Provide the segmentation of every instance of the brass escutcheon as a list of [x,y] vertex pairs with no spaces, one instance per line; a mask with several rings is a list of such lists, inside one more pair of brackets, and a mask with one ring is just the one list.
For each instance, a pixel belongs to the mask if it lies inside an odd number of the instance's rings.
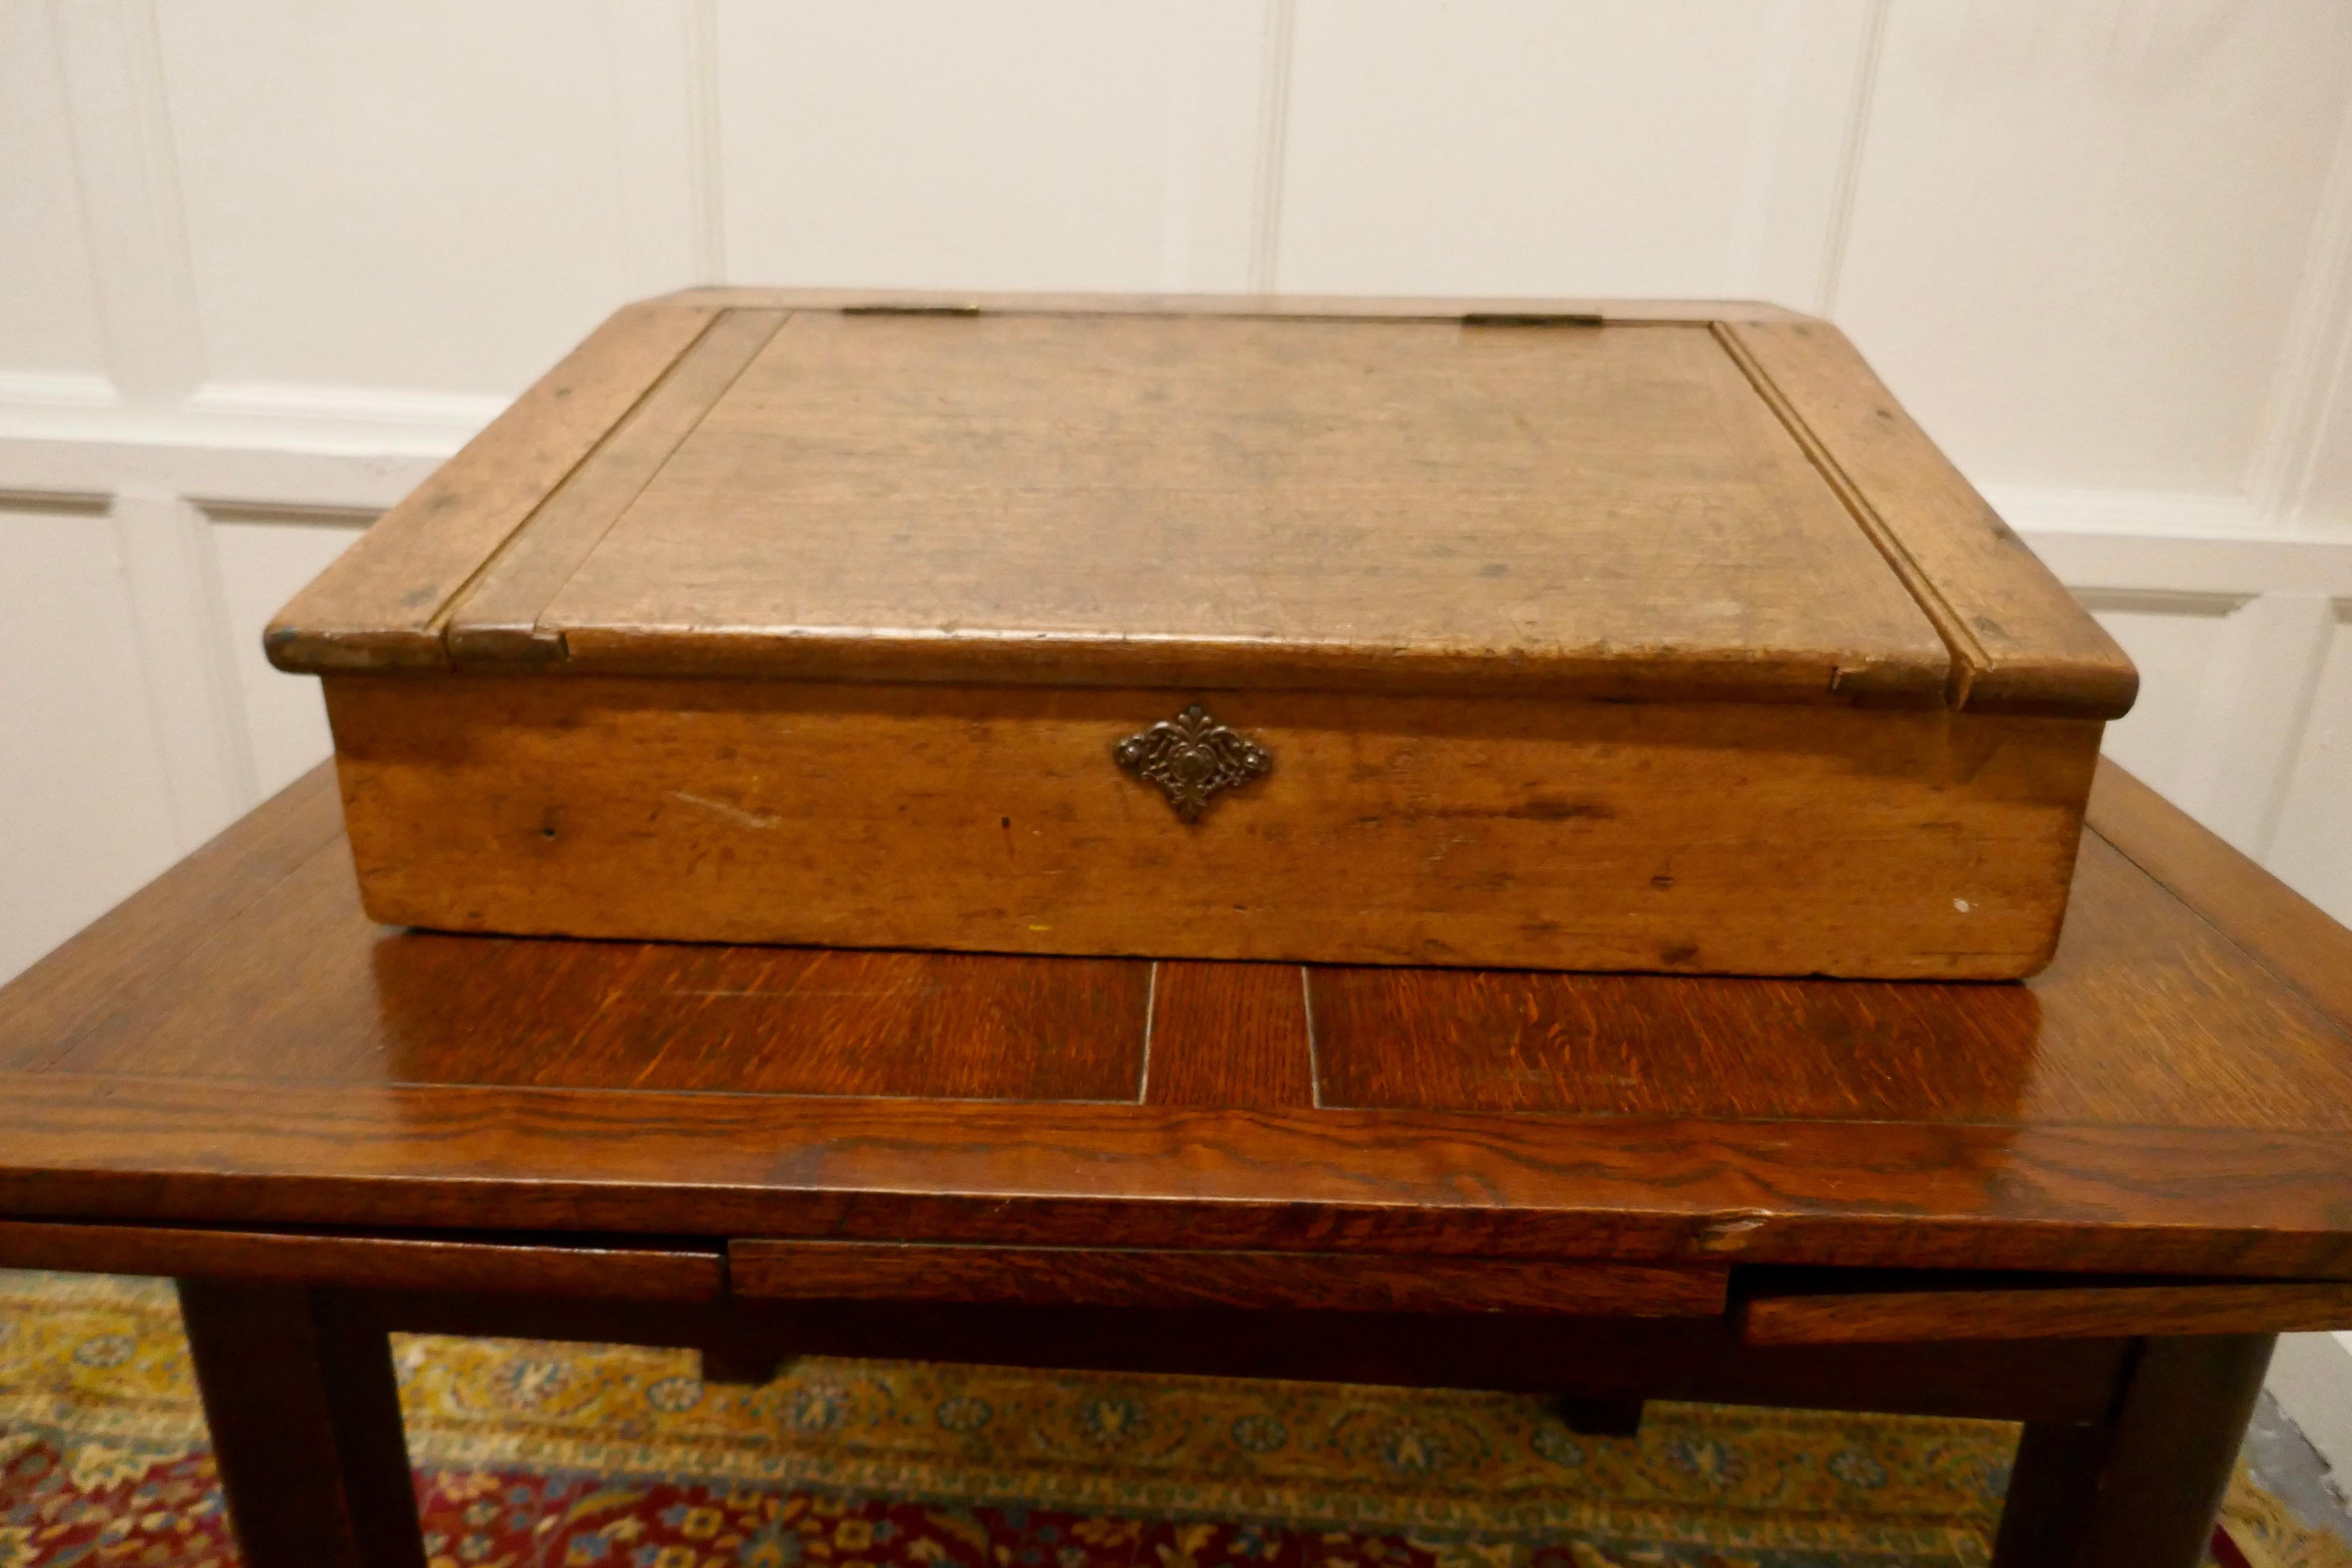
[[1197,821],[1214,795],[1269,773],[1273,756],[1265,747],[1213,720],[1199,704],[1192,704],[1174,720],[1160,722],[1116,742],[1112,752],[1119,767],[1163,789],[1179,817],[1187,824]]

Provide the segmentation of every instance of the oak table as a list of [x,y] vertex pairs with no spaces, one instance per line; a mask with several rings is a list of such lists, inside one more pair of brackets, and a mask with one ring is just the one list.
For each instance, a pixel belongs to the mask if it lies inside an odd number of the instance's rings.
[[360,913],[331,773],[301,780],[0,993],[0,1264],[176,1276],[233,1519],[252,1568],[422,1561],[386,1333],[398,1329],[693,1346],[714,1378],[761,1376],[783,1355],[810,1352],[1547,1391],[1585,1426],[1624,1425],[1653,1396],[1988,1415],[2026,1422],[1998,1561],[2159,1568],[2196,1562],[2277,1331],[2352,1325],[2352,936],[2118,772],[2101,776],[2059,959],[2025,984],[1948,985],[994,957],[450,937],[380,929]]

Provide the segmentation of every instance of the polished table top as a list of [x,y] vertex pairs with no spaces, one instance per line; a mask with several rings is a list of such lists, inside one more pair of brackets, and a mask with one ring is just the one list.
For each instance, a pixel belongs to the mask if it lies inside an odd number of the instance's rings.
[[1027,958],[453,937],[377,928],[359,910],[331,770],[319,769],[0,992],[0,1215],[261,1226],[873,1238],[1732,1263],[2352,1279],[2352,936],[2117,771],[2102,771],[2058,961],[2025,984],[1957,985]]

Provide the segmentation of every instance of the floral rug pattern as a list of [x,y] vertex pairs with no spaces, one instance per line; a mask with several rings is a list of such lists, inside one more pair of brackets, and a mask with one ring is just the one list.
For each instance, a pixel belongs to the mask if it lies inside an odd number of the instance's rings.
[[[762,1388],[703,1384],[691,1353],[543,1342],[402,1338],[394,1347],[433,1568],[1971,1568],[1987,1563],[2016,1432],[2006,1424],[1655,1404],[1633,1439],[1576,1436],[1534,1398],[1479,1394],[808,1359]],[[225,1568],[236,1560],[170,1286],[163,1281],[0,1272],[0,1568]],[[2224,1555],[2260,1568],[2347,1568],[2242,1485]]]

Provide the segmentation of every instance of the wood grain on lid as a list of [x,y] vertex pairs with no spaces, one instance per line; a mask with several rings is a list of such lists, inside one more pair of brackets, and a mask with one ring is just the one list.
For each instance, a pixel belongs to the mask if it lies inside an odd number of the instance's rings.
[[610,319],[471,442],[380,520],[283,610],[264,636],[268,656],[282,668],[305,671],[439,667],[447,661],[441,623],[451,602],[580,463],[594,451],[668,367],[689,348],[720,313],[716,308],[656,301],[627,307]]
[[2137,672],[2119,647],[1916,426],[1842,333],[1826,322],[1801,320],[1724,323],[1718,334],[1765,384],[1760,390],[1799,425],[1801,437],[1943,634],[1954,652],[1952,706],[1971,710],[2113,718],[2128,711],[2137,690]]
[[630,412],[590,458],[577,468],[467,590],[446,616],[446,638],[452,664],[538,662],[563,658],[562,643],[537,626],[539,611],[579,567],[609,527],[787,318],[784,312],[739,310],[725,312]]
[[1939,701],[1949,670],[1943,644],[1794,440],[1704,329],[1509,329],[1443,322],[1048,316],[802,316],[753,361],[540,615],[581,670],[1109,682],[1161,679],[1253,686],[1530,686],[1596,691]]
[[[268,635],[272,659],[299,670],[550,664],[602,673],[1545,693],[1621,699],[1861,702],[2109,717],[2129,706],[2130,664],[1945,461],[1831,327],[1769,307],[1646,303],[990,296],[949,314],[958,297],[718,289],[633,307],[618,315],[296,600]],[[1581,321],[1605,314],[1611,325],[1473,325],[1464,320]]]

